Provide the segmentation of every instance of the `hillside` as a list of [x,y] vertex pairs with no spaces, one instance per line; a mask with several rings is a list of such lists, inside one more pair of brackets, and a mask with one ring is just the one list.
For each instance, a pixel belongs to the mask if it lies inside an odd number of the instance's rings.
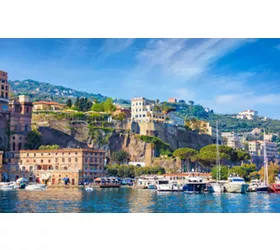
[[[216,121],[219,121],[221,131],[248,132],[257,127],[262,128],[266,128],[267,132],[278,133],[280,132],[280,120],[276,120],[268,119],[266,122],[260,119],[254,120],[240,120],[232,117],[234,114],[215,114],[213,110],[206,109],[202,105],[196,104],[192,101],[186,102],[182,100],[177,103],[169,103],[163,102],[162,104],[175,108],[177,114],[186,119],[196,118],[202,120],[209,121],[211,125],[215,125]],[[32,101],[45,100],[53,100],[64,104],[68,98],[75,99],[78,97],[86,97],[91,100],[96,99],[99,101],[104,101],[107,97],[102,95],[79,91],[61,86],[51,85],[53,84],[28,79],[28,80],[19,81],[19,80],[9,82],[15,95],[24,94],[29,95]],[[130,107],[130,100],[114,99],[114,102],[122,105],[122,106]]]
[[104,101],[107,97],[100,94],[95,94],[79,91],[61,86],[51,85],[53,84],[27,79],[29,80],[18,81],[20,80],[13,81],[9,81],[10,84],[15,95],[24,94],[29,95],[32,101],[45,100],[53,100],[58,102],[65,103],[67,99],[72,98],[74,99],[78,97],[86,97],[89,99],[96,99],[100,101]]
[[219,126],[222,132],[232,131],[239,132],[249,132],[256,127],[260,128],[264,128],[270,133],[280,133],[280,120],[269,119],[265,121],[260,119],[252,120],[244,120],[233,118],[234,114],[215,114],[213,110],[209,110],[198,104],[194,104],[193,102],[187,103],[182,102],[180,103],[166,103],[166,105],[171,106],[176,109],[176,113],[182,117],[186,119],[190,119],[194,118],[202,120],[209,121],[212,126],[215,126],[217,119],[219,122]]

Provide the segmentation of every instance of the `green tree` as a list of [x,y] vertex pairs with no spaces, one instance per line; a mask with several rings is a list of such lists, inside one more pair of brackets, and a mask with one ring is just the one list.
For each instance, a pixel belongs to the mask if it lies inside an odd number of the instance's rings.
[[127,152],[123,150],[118,150],[120,151],[113,152],[112,156],[112,160],[116,162],[118,164],[122,164],[128,161],[130,157],[130,154]]
[[91,107],[91,111],[100,112],[104,112],[104,108],[103,103],[94,103]]
[[105,102],[103,103],[104,111],[107,112],[112,112],[116,110],[116,107],[113,103],[113,99],[111,98],[107,98]]
[[68,107],[72,107],[72,100],[70,99],[69,98],[66,102],[66,106]]
[[26,139],[25,148],[28,149],[38,149],[42,143],[42,136],[40,132],[36,129],[31,130],[33,131],[28,132]]
[[[228,167],[223,165],[221,166],[220,167],[220,174],[221,180],[226,180],[228,178],[229,172]],[[216,181],[218,172],[218,167],[216,166],[212,168],[211,173],[212,179],[215,179]]]
[[126,119],[126,114],[123,112],[121,112],[117,114],[112,117],[114,120],[118,120],[122,121]]
[[194,149],[190,148],[180,148],[178,149],[173,152],[173,156],[178,157],[182,160],[187,162],[187,169],[190,170],[190,165],[191,159],[195,159],[195,157],[198,153],[198,151]]

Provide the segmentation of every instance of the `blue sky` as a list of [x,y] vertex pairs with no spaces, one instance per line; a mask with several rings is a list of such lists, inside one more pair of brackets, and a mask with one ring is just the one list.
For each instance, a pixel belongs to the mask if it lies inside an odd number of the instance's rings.
[[79,90],[120,98],[128,99],[138,96],[142,96],[153,99],[165,100],[170,97],[174,97],[188,101],[192,100],[219,113],[234,113],[247,109],[254,109],[259,111],[260,115],[280,119],[280,39],[0,39],[0,69],[8,72],[10,80],[17,80],[32,79],[73,88]]

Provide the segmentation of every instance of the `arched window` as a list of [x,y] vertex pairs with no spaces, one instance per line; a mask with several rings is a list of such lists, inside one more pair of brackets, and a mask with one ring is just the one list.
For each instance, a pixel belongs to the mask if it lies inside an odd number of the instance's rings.
[[18,146],[18,150],[21,150],[22,148],[22,143],[19,143]]
[[12,145],[13,151],[17,150],[16,149],[16,145],[14,141]]
[[29,131],[28,130],[28,125],[25,125],[25,132]]
[[64,170],[67,170],[67,167],[65,165]]

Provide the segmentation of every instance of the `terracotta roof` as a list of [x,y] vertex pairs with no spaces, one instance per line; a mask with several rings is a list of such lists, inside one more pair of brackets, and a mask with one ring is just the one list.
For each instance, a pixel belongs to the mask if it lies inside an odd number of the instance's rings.
[[63,104],[55,102],[49,101],[51,102],[45,101],[36,101],[38,102],[34,102],[32,103],[36,105],[37,104],[41,104],[52,105],[65,106],[65,104]]

